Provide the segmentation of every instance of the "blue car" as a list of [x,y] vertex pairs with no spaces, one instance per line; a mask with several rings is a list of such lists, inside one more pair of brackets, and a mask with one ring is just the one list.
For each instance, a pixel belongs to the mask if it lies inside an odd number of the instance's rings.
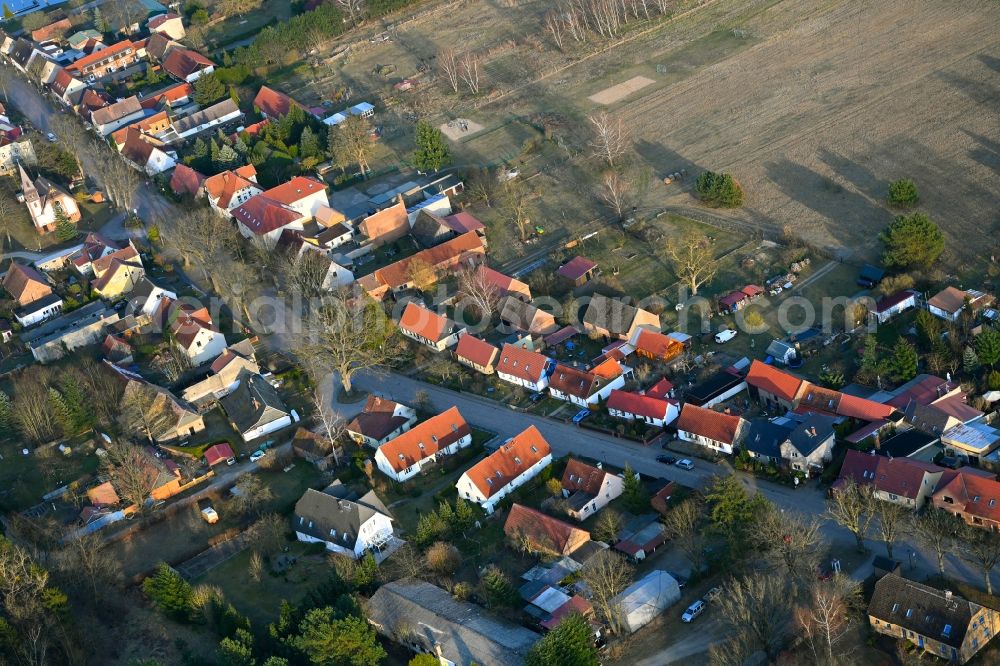
[[578,424],[591,415],[590,410],[584,409],[579,412],[571,419],[574,424]]

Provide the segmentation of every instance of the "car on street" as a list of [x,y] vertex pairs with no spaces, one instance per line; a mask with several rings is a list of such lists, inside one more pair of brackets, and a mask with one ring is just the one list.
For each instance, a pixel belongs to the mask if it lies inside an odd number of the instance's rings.
[[55,134],[49,131],[46,135],[47,140],[51,143],[56,143],[58,139],[57,138]]
[[681,617],[682,622],[690,623],[702,613],[704,612],[706,605],[703,600],[697,600],[688,607],[684,612]]
[[691,470],[694,468],[694,464],[691,460],[687,459],[682,459],[675,463],[676,466],[686,470]]
[[261,459],[265,456],[265,450],[258,449],[251,454],[249,459],[251,463],[255,463]]
[[588,418],[591,414],[590,410],[587,409],[583,409],[576,414],[572,419],[573,424],[580,424],[584,419]]
[[657,461],[668,465],[674,465],[678,460],[676,457],[668,455],[658,455],[656,458]]
[[731,340],[736,337],[737,333],[736,329],[724,329],[726,330],[719,331],[714,337],[715,342],[718,344],[723,344]]

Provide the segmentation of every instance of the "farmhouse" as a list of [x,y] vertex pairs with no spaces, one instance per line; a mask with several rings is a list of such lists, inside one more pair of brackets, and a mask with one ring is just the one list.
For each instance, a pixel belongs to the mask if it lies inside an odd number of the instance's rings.
[[294,413],[290,413],[275,388],[262,375],[251,375],[241,380],[236,388],[220,399],[220,403],[233,426],[240,434],[244,441],[248,442],[265,436],[289,425],[295,420]]
[[381,301],[391,292],[398,293],[414,286],[414,267],[429,267],[435,282],[443,272],[452,272],[462,267],[472,268],[482,262],[486,249],[481,237],[474,232],[469,232],[432,248],[419,251],[412,256],[389,265],[359,279],[358,283],[372,298]]
[[472,440],[471,428],[455,406],[442,413],[436,415],[406,431],[378,447],[375,456],[375,462],[380,471],[399,482],[405,481],[416,475],[423,467],[434,464],[439,458],[456,453],[460,449],[469,446]]
[[470,334],[460,335],[455,351],[456,360],[460,363],[472,368],[481,373],[489,375],[494,373],[496,362],[500,353],[499,349],[493,345]]
[[209,375],[202,380],[184,389],[182,395],[185,400],[197,406],[210,404],[229,394],[250,376],[260,374],[260,368],[257,363],[252,345],[248,341],[244,340],[229,347],[212,362]]
[[113,371],[118,379],[126,384],[122,401],[123,405],[143,405],[142,410],[137,407],[128,408],[122,417],[125,427],[129,430],[161,443],[175,441],[202,431],[206,427],[203,418],[191,405],[179,399],[169,390],[151,383],[138,374],[119,367],[105,360],[104,365]]
[[416,411],[409,406],[377,396],[370,395],[361,411],[347,426],[347,432],[351,439],[360,445],[366,445],[376,448],[410,429],[417,419]]
[[534,477],[550,464],[552,459],[550,446],[534,425],[507,441],[495,451],[466,471],[459,479],[456,484],[459,496],[478,503],[488,514],[492,514],[497,503],[516,489]]
[[716,412],[712,410],[686,403],[683,407],[677,421],[678,439],[698,444],[720,453],[732,454],[737,446],[745,429],[746,422],[740,417]]
[[561,481],[563,497],[567,500],[567,513],[578,521],[582,521],[597,513],[610,502],[620,496],[624,489],[624,479],[601,468],[600,463],[596,467],[571,458],[568,462]]
[[[621,388],[625,383],[625,377],[620,365],[617,373],[611,373],[610,379],[592,372],[580,370],[563,364],[557,364],[549,379],[549,392],[554,398],[570,402],[584,408],[597,404],[601,399],[606,399],[613,390]],[[618,364],[612,358],[612,363]]]
[[501,300],[499,308],[501,322],[511,329],[536,335],[549,335],[558,330],[559,326],[554,315],[539,308],[524,300],[518,295],[507,295]]
[[591,296],[583,317],[583,326],[586,333],[624,340],[631,340],[639,328],[649,328],[655,331],[659,331],[660,325],[658,316],[650,312],[640,309],[621,300],[607,297],[600,294],[595,294]]
[[891,458],[866,454],[849,448],[838,479],[833,486],[834,491],[842,488],[849,480],[858,485],[872,485],[874,495],[881,500],[895,503],[916,510],[920,510],[935,491],[945,474],[953,474],[949,470],[932,464],[906,458]]
[[493,288],[498,296],[502,297],[513,295],[527,301],[531,301],[531,293],[529,285],[523,282],[492,269],[483,264],[477,268],[478,275],[483,283],[488,284]]
[[635,348],[635,354],[659,363],[668,363],[681,355],[686,347],[680,342],[651,328],[640,327],[635,330],[629,339],[629,343]]

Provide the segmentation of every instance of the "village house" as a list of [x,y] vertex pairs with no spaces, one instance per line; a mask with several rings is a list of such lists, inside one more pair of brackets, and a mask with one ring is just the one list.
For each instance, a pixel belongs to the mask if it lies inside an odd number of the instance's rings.
[[52,295],[53,291],[46,276],[32,267],[12,260],[9,264],[6,272],[3,277],[2,286],[18,306],[23,307]]
[[166,14],[160,14],[149,19],[147,23],[148,30],[152,33],[161,34],[166,36],[173,40],[179,40],[184,38],[186,33],[181,16],[175,13],[171,12]]
[[158,137],[168,144],[180,143],[206,133],[211,132],[230,123],[234,123],[243,118],[243,114],[236,102],[229,97],[211,106],[174,120],[171,129]]
[[30,139],[25,138],[5,143],[3,139],[0,139],[0,176],[12,176],[17,170],[17,165],[22,164],[33,166],[37,164],[37,159]]
[[741,417],[718,412],[686,403],[683,407],[677,421],[678,438],[684,441],[695,443],[713,450],[719,453],[732,454],[737,447],[745,429],[746,423]]
[[410,429],[417,419],[416,410],[404,404],[374,395],[369,395],[361,412],[349,422],[346,428],[348,436],[358,444],[377,448]]
[[62,312],[64,303],[62,299],[58,294],[53,293],[48,295],[23,306],[18,307],[14,311],[14,316],[17,322],[24,328],[28,328],[57,315]]
[[948,590],[941,590],[903,578],[898,575],[890,573],[877,580],[867,611],[870,625],[875,632],[913,643],[920,650],[930,653],[952,663],[965,664],[992,639],[1000,626],[1000,612],[969,601]]
[[239,381],[237,387],[218,400],[234,428],[246,443],[266,436],[299,421],[294,411],[289,411],[275,388],[262,375],[251,375]]
[[141,101],[142,107],[148,111],[163,111],[167,109],[176,109],[185,106],[191,102],[194,91],[193,84],[181,82],[172,84],[160,90],[144,95]]
[[390,293],[397,294],[416,287],[415,273],[420,272],[421,288],[429,288],[444,273],[453,273],[462,268],[472,268],[478,265],[484,260],[486,248],[481,237],[474,232],[469,232],[431,248],[422,250],[411,256],[384,267],[358,279],[358,283],[374,300],[381,301]]
[[398,482],[406,481],[421,471],[423,467],[434,464],[439,458],[456,453],[460,449],[469,446],[472,440],[471,428],[455,406],[413,427],[378,447],[375,456],[375,462],[380,471]]
[[21,181],[21,188],[24,201],[36,230],[41,235],[55,231],[59,216],[64,215],[68,221],[75,224],[80,220],[81,216],[80,210],[75,200],[70,194],[47,179],[41,176],[32,181],[22,165],[18,164]]
[[69,256],[69,263],[81,276],[88,277],[93,275],[93,262],[122,249],[120,245],[97,232],[88,232],[80,249]]
[[601,400],[605,400],[611,392],[624,386],[625,382],[624,372],[614,359],[609,359],[617,368],[617,372],[612,370],[605,373],[611,376],[606,377],[591,371],[586,371],[561,364],[557,364],[549,379],[549,392],[551,396],[557,399],[566,401],[584,408],[594,406]]
[[903,416],[903,423],[922,432],[938,437],[947,430],[955,426],[961,425],[963,421],[943,410],[938,408],[933,403],[924,405],[912,399],[906,406]]
[[253,105],[259,114],[265,118],[277,119],[287,115],[290,110],[293,106],[303,108],[299,103],[287,95],[271,88],[267,86],[262,86],[259,90],[253,101]]
[[750,388],[750,393],[764,409],[770,412],[793,410],[806,383],[800,378],[757,360],[753,360],[746,378],[746,382]]
[[405,578],[381,585],[366,605],[368,620],[380,634],[414,652],[434,655],[441,663],[468,666],[475,664],[494,666],[521,666],[530,650],[541,637],[535,632],[501,618],[470,602],[457,600],[448,592],[429,583],[413,578]]
[[893,294],[884,296],[877,301],[874,309],[869,315],[879,324],[885,323],[895,316],[903,312],[916,307],[918,303],[919,293],[913,290],[903,290]]
[[102,49],[97,50],[73,62],[65,68],[71,75],[85,78],[90,84],[107,75],[127,68],[139,61],[140,55],[138,45],[126,39]]
[[535,426],[531,426],[508,440],[491,454],[464,472],[455,485],[459,496],[479,504],[488,514],[492,514],[497,504],[516,489],[539,474],[541,470],[551,464],[552,458],[550,446]]
[[179,81],[193,83],[202,76],[213,72],[215,68],[215,63],[196,51],[185,47],[175,46],[167,51],[166,55],[161,64],[163,71]]
[[123,417],[126,428],[132,432],[140,434],[158,443],[167,443],[186,438],[205,429],[204,419],[192,406],[177,397],[167,389],[151,383],[140,375],[125,369],[105,360],[104,365],[113,371],[116,377],[125,384],[122,405],[143,405],[142,409],[130,409]]
[[133,259],[129,260],[115,256],[124,254],[131,248],[125,248],[94,262],[95,279],[91,281],[91,290],[98,295],[110,301],[116,300],[120,297],[130,292],[145,277],[145,271],[137,252]]
[[212,209],[221,215],[228,216],[233,209],[245,203],[251,198],[263,192],[262,188],[257,184],[257,171],[253,165],[245,165],[232,170],[227,170],[204,179],[202,183],[202,188]]
[[600,463],[595,467],[572,458],[568,462],[561,481],[563,497],[567,500],[567,513],[578,521],[582,521],[594,515],[623,493],[624,481],[622,477],[602,469]]
[[430,310],[414,301],[409,301],[406,306],[398,322],[399,331],[405,336],[437,352],[441,352],[456,344],[466,329],[458,325],[453,321]]
[[171,121],[169,115],[164,110],[147,116],[136,122],[112,132],[111,137],[120,152],[128,137],[129,132],[133,130],[139,130],[141,134],[150,135],[155,140],[156,136],[169,129],[171,125]]
[[372,489],[363,496],[352,501],[345,488],[338,480],[322,491],[308,488],[296,504],[292,519],[292,526],[299,541],[309,543],[323,543],[327,551],[357,559],[368,553],[378,553],[393,542],[393,521],[388,510]]
[[848,449],[839,477],[832,487],[834,491],[842,489],[849,480],[859,486],[870,486],[875,497],[883,501],[891,502],[915,510],[920,510],[930,498],[947,474],[949,479],[952,472],[936,465],[907,458],[891,458],[863,453],[853,449]]
[[143,117],[144,111],[137,96],[132,96],[95,110],[89,115],[95,131],[101,136],[105,137],[122,127],[130,124]]
[[490,284],[498,297],[503,297],[513,295],[527,301],[531,301],[531,293],[530,286],[526,283],[492,269],[484,264],[476,269],[481,281],[486,284]]
[[407,235],[411,230],[405,205],[400,195],[397,202],[393,205],[378,211],[368,216],[358,224],[358,231],[360,235],[367,239],[372,246],[376,247],[393,242]]
[[612,390],[608,396],[606,406],[610,416],[631,421],[639,420],[650,426],[657,427],[663,427],[674,421],[679,414],[678,401],[666,399],[619,390]]
[[780,457],[792,470],[804,472],[808,478],[817,471],[821,471],[832,459],[833,449],[835,443],[834,418],[816,414],[810,414],[793,426],[785,440],[780,445]]
[[329,203],[326,185],[314,179],[301,176],[295,176],[289,181],[265,191],[263,195],[297,212],[305,222],[312,220],[320,208],[327,207]]
[[1000,483],[987,471],[966,467],[955,470],[945,470],[930,498],[935,509],[943,510],[960,517],[969,525],[995,531],[1000,528]]
[[568,261],[557,269],[556,275],[570,284],[574,287],[580,287],[595,277],[599,274],[598,265],[594,262],[581,256],[577,256]]
[[927,300],[926,307],[933,315],[950,322],[957,321],[962,311],[968,306],[973,313],[989,304],[990,300],[989,295],[977,290],[962,290],[950,285]]
[[206,307],[197,309],[187,304],[176,305],[175,302],[163,300],[160,309],[155,316],[160,321],[165,322],[175,347],[184,352],[192,365],[199,366],[212,360],[222,354],[227,345],[224,334],[216,328]]
[[558,331],[560,327],[554,315],[524,300],[517,295],[506,295],[500,302],[498,310],[502,324],[511,329],[535,335],[546,336]]
[[128,303],[127,312],[136,316],[151,318],[161,308],[164,301],[168,304],[178,298],[176,293],[155,284],[145,276],[138,281],[128,295]]
[[502,380],[533,391],[543,391],[548,387],[550,374],[555,362],[542,354],[513,345],[505,344],[502,349],[496,370],[498,377]]
[[600,294],[593,294],[582,317],[585,333],[623,340],[630,340],[636,335],[636,331],[641,328],[649,328],[658,332],[660,328],[659,316],[631,305],[620,299],[606,297]]
[[640,327],[634,330],[628,340],[630,345],[634,348],[637,355],[658,363],[668,363],[682,355],[686,347],[678,341],[652,328]]
[[481,373],[489,375],[494,373],[496,363],[500,353],[499,349],[493,345],[467,333],[459,337],[455,352],[456,361]]
[[258,239],[267,249],[274,249],[284,229],[302,230],[305,220],[300,213],[262,194],[257,194],[231,210],[232,217],[236,220],[239,231],[247,239]]
[[531,508],[515,503],[511,508],[504,526],[504,534],[521,549],[521,543],[532,551],[559,556],[569,556],[590,542],[590,533],[584,530]]
[[125,142],[121,147],[121,154],[129,164],[150,176],[154,176],[172,168],[176,165],[176,153],[165,150],[165,144],[158,140],[130,126],[125,137]]
[[191,404],[201,407],[211,404],[226,396],[237,388],[240,382],[253,375],[260,374],[260,368],[257,362],[252,344],[247,339],[227,347],[211,364],[208,376],[183,390],[182,397]]

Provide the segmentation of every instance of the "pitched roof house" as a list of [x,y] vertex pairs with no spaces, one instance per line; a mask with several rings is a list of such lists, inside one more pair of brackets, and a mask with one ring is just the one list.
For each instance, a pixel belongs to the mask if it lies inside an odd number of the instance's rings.
[[205,74],[213,72],[216,65],[213,61],[193,50],[185,47],[175,46],[167,51],[166,56],[163,60],[161,66],[164,72],[181,81],[192,83]]
[[876,632],[899,639],[905,639],[919,645],[921,649],[952,663],[965,664],[994,637],[1000,617],[1000,612],[969,601],[947,590],[942,590],[908,580],[891,572],[877,581],[868,608],[869,623]]
[[944,468],[928,463],[907,458],[891,458],[862,453],[853,449],[848,449],[839,477],[833,487],[835,491],[843,486],[849,480],[858,485],[871,485],[876,498],[919,510],[930,497],[946,472]]
[[257,184],[257,171],[253,165],[245,165],[233,170],[227,170],[207,178],[203,182],[202,187],[210,204],[216,212],[225,215],[237,207],[245,203],[251,198],[263,192],[262,188]]
[[968,525],[994,530],[1000,529],[1000,483],[987,472],[972,468],[964,467],[957,470],[948,470],[942,474],[941,478],[931,496],[931,501],[935,507],[961,517]]
[[64,213],[71,223],[75,223],[80,220],[81,214],[76,201],[70,194],[47,179],[41,176],[32,181],[23,166],[19,162],[18,166],[21,182],[21,188],[25,203],[35,227],[39,234],[43,235],[56,229],[60,213]]
[[160,14],[149,19],[147,26],[151,33],[160,34],[164,35],[174,40],[179,40],[184,38],[186,33],[181,16],[172,12],[164,14]]
[[106,136],[118,129],[143,117],[144,111],[137,96],[132,96],[125,99],[97,109],[90,114],[90,118],[95,130],[102,136]]
[[500,353],[499,349],[493,345],[473,335],[467,333],[459,337],[455,351],[456,361],[485,374],[493,374],[496,362]]
[[206,177],[190,167],[183,164],[177,164],[170,181],[170,187],[173,192],[178,195],[189,195],[197,197],[201,189]]
[[243,113],[236,102],[229,97],[209,107],[194,112],[174,120],[170,131],[164,133],[161,137],[168,144],[178,143],[183,141],[211,131],[222,126],[242,119]]
[[644,327],[640,327],[635,329],[629,339],[629,343],[634,347],[637,354],[660,363],[668,363],[682,354],[686,347],[678,341],[654,329]]
[[550,446],[535,426],[531,426],[510,439],[488,456],[465,471],[456,483],[459,496],[479,504],[488,514],[492,514],[498,502],[529,480],[533,478],[552,462]]
[[347,432],[353,441],[359,444],[365,444],[376,448],[410,429],[417,419],[416,411],[408,406],[379,396],[369,395],[361,411],[347,426]]
[[474,267],[482,261],[486,251],[486,247],[481,237],[474,232],[469,232],[429,249],[422,250],[411,256],[379,269],[359,279],[358,283],[373,299],[382,300],[391,292],[398,293],[414,286],[414,267],[423,266],[431,267],[435,281],[443,272],[452,272],[461,267]]
[[405,205],[401,197],[394,205],[383,209],[366,217],[358,226],[359,233],[370,241],[373,245],[378,246],[395,241],[409,233],[410,226]]
[[379,633],[416,652],[435,654],[446,663],[466,666],[474,663],[493,666],[521,666],[530,650],[539,639],[539,635],[525,628],[494,616],[475,604],[459,601],[446,591],[429,583],[411,578],[405,578],[381,586],[367,603],[367,616]]
[[295,176],[290,180],[263,192],[265,196],[299,213],[305,221],[312,220],[319,209],[328,207],[327,185],[312,178],[301,176]]
[[559,326],[554,315],[524,300],[518,295],[506,295],[499,304],[500,319],[507,326],[519,331],[525,332],[535,335],[548,335],[559,330]]
[[611,416],[624,419],[629,421],[640,420],[649,425],[657,427],[663,427],[676,419],[679,413],[678,401],[666,399],[619,390],[612,390],[608,396],[606,406]]
[[148,175],[153,176],[173,168],[176,164],[174,155],[167,152],[163,143],[153,137],[143,133],[138,129],[128,126],[124,143],[121,147],[121,154],[128,162]]
[[287,95],[271,88],[267,86],[262,86],[259,90],[253,101],[253,105],[264,118],[279,118],[287,115],[292,106],[303,108],[299,103]]
[[686,403],[682,409],[676,425],[678,432],[678,437],[682,440],[702,445],[721,453],[732,454],[737,446],[745,429],[746,422],[739,416],[725,414]]
[[497,295],[501,297],[511,295],[517,296],[527,301],[531,301],[531,293],[529,285],[521,281],[503,274],[483,264],[479,266],[476,270],[482,281],[492,286],[496,291]]
[[259,238],[267,247],[272,248],[276,245],[283,229],[302,229],[305,220],[300,213],[268,197],[264,194],[257,194],[238,205],[230,211],[237,224],[242,235],[247,238]]
[[583,324],[586,332],[624,340],[631,340],[639,328],[646,327],[658,331],[660,327],[659,317],[652,313],[638,308],[627,303],[623,300],[610,298],[599,294],[595,294],[591,296],[583,317]]
[[751,395],[755,393],[758,400],[765,408],[772,411],[780,409],[793,410],[806,383],[797,376],[782,371],[768,364],[754,359],[746,377],[746,382],[751,388]]
[[157,320],[164,323],[171,335],[175,346],[186,354],[192,365],[201,365],[214,359],[224,352],[227,345],[224,334],[215,326],[207,308],[196,309],[188,304],[179,304],[169,299],[160,299],[159,308],[153,315]]
[[567,513],[578,521],[583,521],[595,514],[610,502],[622,494],[624,487],[624,481],[622,477],[604,470],[599,466],[595,467],[573,458],[568,461],[561,482],[563,494],[567,501]]
[[24,306],[40,300],[53,294],[53,291],[46,277],[41,273],[32,267],[12,260],[3,278],[2,286],[16,303],[20,306]]
[[245,442],[256,440],[291,424],[294,419],[275,388],[261,375],[251,375],[241,381],[233,391],[220,399],[220,403],[233,426],[238,431]]
[[519,543],[524,542],[534,551],[558,555],[569,556],[590,541],[590,533],[584,530],[531,508],[515,503],[511,508],[504,526],[504,532],[508,538]]
[[446,317],[440,315],[413,301],[409,301],[406,306],[398,323],[399,330],[405,336],[438,352],[442,351],[456,344],[465,329]]
[[399,482],[405,481],[414,476],[425,466],[432,464],[441,456],[450,455],[471,444],[471,429],[456,407],[453,407],[417,425],[392,439],[378,448],[375,455],[375,461],[380,471]]
[[601,399],[606,399],[611,392],[624,386],[625,382],[625,376],[621,367],[614,359],[610,359],[617,367],[617,372],[609,372],[607,377],[591,371],[586,371],[561,364],[557,364],[549,379],[549,394],[556,398],[567,401],[584,408],[597,404]]
[[597,275],[598,267],[596,263],[581,256],[576,256],[558,268],[556,274],[569,282],[574,286],[580,286],[582,285]]
[[324,543],[327,550],[356,559],[368,552],[378,553],[385,549],[393,540],[392,518],[381,500],[371,490],[359,499],[352,500],[345,497],[340,484],[336,483],[322,492],[310,488],[306,490],[295,506],[292,522],[292,526],[299,541],[310,543]]
[[496,369],[498,377],[504,381],[536,391],[544,390],[548,386],[550,371],[554,366],[554,361],[542,354],[513,345],[505,344],[502,349]]
[[209,376],[184,389],[183,394],[184,399],[197,406],[208,405],[227,395],[237,388],[239,384],[250,376],[260,374],[260,368],[257,362],[252,344],[245,340],[228,347],[211,363]]
[[950,285],[926,301],[927,309],[936,316],[951,322],[957,321],[967,302],[969,306],[974,311],[986,305],[990,299],[987,294],[974,290],[962,290]]
[[124,411],[122,419],[126,430],[152,439],[157,442],[168,442],[187,437],[203,430],[205,426],[202,416],[189,404],[178,398],[169,390],[151,383],[137,373],[121,368],[106,360],[103,362],[125,386],[122,405],[128,406]]

